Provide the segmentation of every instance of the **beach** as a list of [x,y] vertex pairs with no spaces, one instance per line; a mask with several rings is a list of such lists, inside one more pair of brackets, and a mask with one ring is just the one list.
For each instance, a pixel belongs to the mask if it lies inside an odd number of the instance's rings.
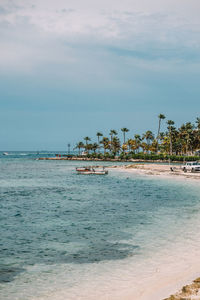
[[[200,298],[200,278],[196,277],[200,275],[199,268],[199,264],[198,259],[194,257],[194,260],[189,263],[187,267],[184,272],[181,265],[179,270],[169,270],[169,274],[166,270],[162,275],[160,273],[152,282],[152,290],[146,291],[141,292],[140,297],[138,294],[137,298],[143,300],[153,299],[176,300],[180,300],[184,299],[190,300],[194,299],[199,300]],[[190,172],[183,172],[183,171],[180,165],[175,165],[155,163],[138,163],[134,164],[128,164],[121,166],[113,166],[110,168],[114,168],[127,174],[135,174],[145,176],[149,176],[154,178],[158,178],[172,180],[185,181],[193,183],[196,182],[199,184],[200,176],[199,172],[194,173]],[[191,252],[187,250],[188,256],[190,256]],[[126,299],[132,299],[131,296]],[[168,297],[165,296],[168,294]]]
[[168,164],[154,163],[142,163],[138,162],[138,163],[131,164],[131,163],[125,165],[119,166],[111,166],[111,168],[116,168],[119,170],[125,171],[129,173],[131,172],[136,174],[145,175],[156,176],[160,177],[171,178],[187,179],[194,180],[192,179],[199,180],[200,178],[200,172],[194,172],[194,173],[187,171],[189,172],[183,172],[181,165],[177,165],[173,164],[173,165]]

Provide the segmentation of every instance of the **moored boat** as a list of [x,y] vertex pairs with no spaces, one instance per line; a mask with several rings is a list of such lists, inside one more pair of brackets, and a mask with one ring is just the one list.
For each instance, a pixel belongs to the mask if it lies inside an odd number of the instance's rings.
[[76,168],[76,170],[78,174],[91,175],[107,175],[108,173],[107,169],[106,171],[105,168],[106,167],[95,166],[97,167],[92,166],[88,166],[86,167],[80,167]]

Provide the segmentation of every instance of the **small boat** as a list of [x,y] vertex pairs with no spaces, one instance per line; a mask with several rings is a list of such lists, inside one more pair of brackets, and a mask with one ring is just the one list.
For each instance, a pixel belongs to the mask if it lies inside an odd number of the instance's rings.
[[106,171],[105,168],[106,167],[92,166],[88,166],[86,167],[82,167],[76,168],[76,170],[78,174],[91,175],[107,175],[108,173],[107,169]]
[[6,152],[3,152],[3,155],[10,155]]
[[75,171],[80,172],[86,172],[91,170],[91,167],[79,167],[75,169],[77,170]]

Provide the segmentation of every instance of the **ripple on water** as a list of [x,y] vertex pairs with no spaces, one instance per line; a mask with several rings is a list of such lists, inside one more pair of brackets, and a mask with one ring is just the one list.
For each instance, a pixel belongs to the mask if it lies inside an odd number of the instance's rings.
[[[58,269],[65,265],[72,286],[79,283],[74,281],[76,277],[80,279],[78,275],[78,270],[92,270],[94,264],[112,263],[125,260],[130,257],[136,262],[143,257],[150,256],[176,239],[187,237],[192,233],[193,227],[192,222],[198,217],[200,208],[198,191],[181,183],[173,183],[149,179],[145,179],[129,174],[129,180],[125,174],[110,171],[107,177],[98,177],[76,176],[74,172],[75,165],[68,168],[67,164],[50,162],[22,161],[17,165],[13,168],[12,162],[4,163],[0,180],[6,180],[0,189],[0,208],[3,213],[0,219],[1,232],[0,253],[2,266],[0,276],[2,285],[6,286],[9,282],[14,282],[16,287],[19,283],[25,285],[27,289],[36,284],[36,279],[30,280],[30,283],[22,283],[24,274],[30,275],[28,266],[45,265],[56,265]],[[75,265],[77,276],[70,276],[69,266]],[[9,289],[4,289],[4,299],[9,299]],[[184,232],[186,222],[187,224],[188,232]],[[57,275],[57,281],[61,280]]]

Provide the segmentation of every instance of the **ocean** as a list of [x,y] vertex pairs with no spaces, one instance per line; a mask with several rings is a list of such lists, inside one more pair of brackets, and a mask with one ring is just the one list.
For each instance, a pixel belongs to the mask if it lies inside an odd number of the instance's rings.
[[[196,183],[185,180],[174,180],[128,173],[110,168],[108,176],[89,176],[77,175],[75,170],[76,166],[91,165],[91,162],[63,161],[44,161],[36,160],[38,154],[34,152],[14,152],[9,155],[0,155],[0,294],[0,300],[30,300],[34,299],[47,300],[125,299],[122,295],[128,294],[132,290],[136,295],[134,299],[138,299],[143,292],[145,282],[146,287],[153,278],[161,277],[170,266],[170,272],[179,269],[188,270],[199,251],[200,230],[200,187]],[[106,162],[107,165],[118,164]]]

